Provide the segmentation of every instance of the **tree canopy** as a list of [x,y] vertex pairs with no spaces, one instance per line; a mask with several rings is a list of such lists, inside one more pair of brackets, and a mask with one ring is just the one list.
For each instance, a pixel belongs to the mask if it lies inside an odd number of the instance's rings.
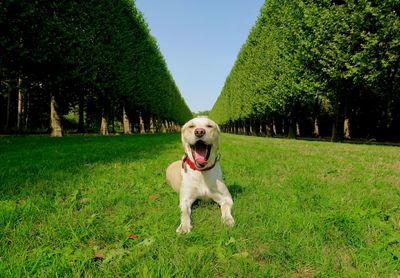
[[331,136],[334,141],[341,140],[345,137],[393,139],[400,139],[400,94],[399,90],[400,34],[400,2],[395,0],[387,1],[355,0],[338,1],[324,0],[269,0],[264,3],[257,21],[243,46],[219,96],[209,115],[231,132],[279,134],[291,136],[304,135]]
[[[142,120],[145,130],[171,124],[182,124],[191,117],[191,113],[179,91],[155,40],[151,35],[145,20],[132,1],[125,0],[109,1],[48,1],[4,0],[0,5],[0,27],[2,31],[0,43],[0,75],[1,83],[0,104],[1,110],[0,121],[1,127],[8,131],[16,128],[30,130],[41,128],[48,128],[53,109],[61,116],[78,109],[82,126],[85,121],[85,129],[99,128],[101,118],[108,121],[107,126],[117,118],[121,119],[124,112],[132,121],[131,125],[138,128]],[[50,103],[54,100],[54,105],[50,110]]]

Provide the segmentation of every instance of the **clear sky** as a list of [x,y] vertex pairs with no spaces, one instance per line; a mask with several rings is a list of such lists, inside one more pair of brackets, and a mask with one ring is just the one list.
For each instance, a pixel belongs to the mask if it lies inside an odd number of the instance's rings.
[[197,112],[211,109],[222,89],[226,78],[231,70],[240,49],[257,19],[264,0],[135,0],[136,5],[143,14],[152,34],[156,39],[170,71],[183,97],[191,110]]

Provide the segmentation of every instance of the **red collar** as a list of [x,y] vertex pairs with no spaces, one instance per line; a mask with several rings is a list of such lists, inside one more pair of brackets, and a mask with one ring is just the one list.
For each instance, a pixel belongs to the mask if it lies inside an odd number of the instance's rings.
[[182,170],[184,167],[185,163],[187,163],[189,167],[193,170],[201,171],[201,172],[210,170],[215,167],[219,159],[219,154],[217,157],[214,164],[213,165],[203,169],[198,169],[193,161],[190,160],[187,154],[185,154],[184,158],[182,160]]

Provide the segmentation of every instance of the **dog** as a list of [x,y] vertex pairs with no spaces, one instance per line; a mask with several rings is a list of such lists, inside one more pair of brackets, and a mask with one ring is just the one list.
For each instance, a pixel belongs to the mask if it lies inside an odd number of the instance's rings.
[[219,204],[221,208],[222,222],[231,227],[235,224],[231,212],[233,201],[231,195],[223,180],[222,173],[219,163],[219,155],[218,151],[220,130],[217,124],[213,121],[206,117],[198,117],[189,121],[182,127],[181,134],[181,139],[185,153],[183,159],[170,164],[166,171],[166,177],[168,182],[175,191],[179,193],[179,205],[181,212],[181,222],[179,226],[175,231],[179,234],[185,234],[190,232],[192,228],[190,216],[192,203],[198,199],[210,199]]

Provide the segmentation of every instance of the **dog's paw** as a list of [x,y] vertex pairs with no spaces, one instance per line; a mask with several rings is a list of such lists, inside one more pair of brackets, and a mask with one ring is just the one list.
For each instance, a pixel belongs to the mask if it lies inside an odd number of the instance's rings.
[[176,230],[177,233],[180,234],[186,234],[190,232],[192,228],[192,226],[190,225],[180,224],[180,225]]
[[229,218],[222,218],[222,222],[229,227],[233,227],[235,222],[234,223],[234,219],[231,217]]

